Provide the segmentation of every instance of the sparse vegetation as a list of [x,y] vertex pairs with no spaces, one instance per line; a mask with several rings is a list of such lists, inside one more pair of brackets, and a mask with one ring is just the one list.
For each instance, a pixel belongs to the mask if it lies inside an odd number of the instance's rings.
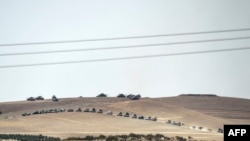
[[[113,135],[126,133],[130,128],[132,132],[136,132],[144,134],[141,138],[147,139],[145,134],[150,133],[154,135],[158,133],[173,132],[173,134],[167,135],[171,137],[171,140],[176,141],[175,136],[185,134],[185,139],[193,141],[204,137],[214,140],[221,140],[223,131],[218,131],[220,126],[223,130],[223,122],[227,120],[229,116],[234,119],[239,117],[245,121],[250,115],[246,113],[249,107],[249,100],[230,98],[219,97],[177,96],[178,97],[159,98],[143,99],[136,101],[131,101],[126,98],[118,98],[114,97],[106,98],[66,98],[59,101],[61,102],[53,102],[50,100],[31,102],[27,101],[7,102],[0,103],[0,109],[3,113],[0,116],[0,125],[11,125],[0,129],[1,133],[18,133],[29,134],[31,129],[27,124],[28,122],[35,129],[37,129],[38,135],[40,130],[43,135],[44,127],[49,135],[53,135],[49,133],[54,131],[58,137],[80,136],[82,138],[89,134],[79,134],[82,132],[94,132],[95,138],[99,138],[97,133],[105,134],[105,139],[99,139],[105,141],[109,134]],[[229,115],[217,122],[216,118],[212,119],[204,114],[199,114],[206,110],[211,111],[217,114],[222,114]],[[94,106],[97,113],[99,109],[103,109],[103,114],[86,113],[83,113],[87,107],[90,111]],[[153,117],[157,115],[159,122],[145,121],[145,119],[149,116]],[[127,134],[123,136],[119,136],[119,140],[127,141],[132,140]],[[116,114],[121,111],[125,116],[128,111],[130,118],[117,117]],[[64,135],[65,131],[71,130],[72,126],[77,128],[73,129],[78,131],[77,133],[67,134]],[[69,108],[73,108],[74,112],[72,113],[66,113]],[[83,123],[82,129],[77,127],[79,123]],[[187,135],[191,135],[196,139],[189,139]],[[82,113],[76,113],[80,106]],[[64,122],[68,120],[77,121],[75,122]],[[217,131],[222,133],[217,137]],[[218,112],[216,107],[222,108]],[[194,114],[190,114],[190,111],[194,111]],[[199,130],[199,127],[203,127],[203,130]],[[237,113],[245,113],[244,115],[242,114],[237,115]],[[178,105],[171,108],[173,104]],[[145,117],[141,119],[141,114]],[[148,138],[153,138],[149,134]],[[182,107],[187,107],[187,109],[183,109]],[[181,116],[184,118],[175,118]],[[175,123],[177,126],[171,126]],[[94,131],[97,126],[98,130]],[[238,105],[234,103],[242,103]],[[202,119],[210,119],[204,121]],[[184,126],[182,122],[186,122]],[[51,128],[47,128],[49,124]],[[111,115],[107,116],[108,112]],[[180,134],[175,134],[176,131]],[[234,106],[230,106],[231,103]],[[160,104],[163,107],[159,107]],[[199,109],[203,109],[200,112]],[[30,117],[24,117],[30,115]],[[59,132],[63,134],[57,134]]]
[[192,140],[193,138],[190,136],[188,136],[188,140]]
[[119,141],[118,137],[120,136],[115,136],[111,135],[107,137],[106,140],[107,141]]
[[58,138],[51,137],[40,135],[28,135],[12,134],[0,134],[0,140],[13,140],[28,141],[59,141],[62,139]]
[[104,135],[100,135],[96,138],[99,140],[103,140],[106,139],[106,136]]
[[179,136],[177,136],[175,137],[177,141],[187,141],[187,139]]

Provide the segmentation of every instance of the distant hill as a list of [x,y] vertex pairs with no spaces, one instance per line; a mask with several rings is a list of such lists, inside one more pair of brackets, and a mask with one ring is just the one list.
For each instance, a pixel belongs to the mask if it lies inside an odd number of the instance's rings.
[[181,95],[176,97],[160,98],[155,98],[160,101],[173,104],[177,106],[180,106],[188,109],[197,111],[205,114],[226,119],[244,119],[249,120],[250,118],[250,100],[248,99],[235,98],[227,97],[211,96],[201,95],[203,96],[195,95]]

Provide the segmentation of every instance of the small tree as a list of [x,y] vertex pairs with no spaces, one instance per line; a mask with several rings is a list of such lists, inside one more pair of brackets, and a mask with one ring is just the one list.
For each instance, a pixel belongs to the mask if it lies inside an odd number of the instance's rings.
[[177,136],[175,137],[177,141],[186,141],[188,140],[180,136]]
[[106,138],[106,136],[105,135],[101,135],[96,138],[99,140],[105,140]]
[[0,111],[0,114],[2,114],[2,111]]
[[148,134],[147,136],[146,134],[146,139],[150,141],[152,141],[154,136],[152,134]]
[[118,141],[118,138],[115,136],[110,135],[110,137],[109,135],[106,139],[106,141]]
[[83,139],[88,140],[95,140],[95,137],[93,136],[87,136]]

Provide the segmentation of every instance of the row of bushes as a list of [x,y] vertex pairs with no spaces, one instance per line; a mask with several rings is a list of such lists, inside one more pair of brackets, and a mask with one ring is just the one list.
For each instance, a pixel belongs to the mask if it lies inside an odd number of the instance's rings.
[[0,134],[0,140],[11,140],[26,141],[59,141],[62,139],[58,138],[51,137],[40,135],[28,135],[12,134]]
[[[92,136],[87,136],[83,138],[77,137],[72,137],[62,140],[65,141],[93,141],[97,140],[114,141],[130,141],[138,140],[157,141],[186,141],[191,139],[193,138],[189,136],[188,139],[178,136],[170,138],[165,136],[161,134],[155,134],[157,135],[149,134],[147,135],[130,133],[129,135],[109,135],[111,136],[100,135],[96,137]],[[29,135],[11,134],[0,134],[0,140],[9,140],[28,141],[61,141],[61,139],[59,138],[50,137],[41,135]]]
[[[172,138],[164,136],[165,135],[159,134],[154,135],[152,134],[145,135],[141,134],[137,134],[131,133],[128,135],[113,135],[107,136],[101,135],[96,137],[92,136],[87,136],[83,138],[77,137],[71,137],[64,140],[65,141],[93,141],[97,140],[114,141],[132,141],[139,140],[156,141],[187,141],[187,139],[179,136],[173,137]],[[193,138],[191,137],[187,138],[189,139]]]

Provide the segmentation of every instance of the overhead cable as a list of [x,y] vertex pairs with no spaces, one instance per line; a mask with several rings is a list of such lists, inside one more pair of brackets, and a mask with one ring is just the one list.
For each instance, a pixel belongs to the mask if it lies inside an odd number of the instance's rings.
[[5,56],[22,55],[42,54],[57,53],[64,53],[75,52],[88,51],[103,50],[120,49],[138,48],[154,47],[157,46],[173,45],[184,44],[203,43],[208,42],[228,41],[233,40],[237,40],[250,39],[250,36],[246,36],[248,37],[236,37],[230,38],[212,39],[202,40],[190,41],[176,42],[160,43],[148,44],[134,45],[122,46],[112,47],[108,47],[90,48],[77,49],[65,50],[58,50],[34,52],[29,52],[11,53],[4,53],[0,54],[0,56]]
[[87,42],[98,41],[118,40],[130,39],[147,38],[161,37],[174,36],[190,35],[203,34],[219,33],[232,32],[245,31],[249,31],[250,29],[250,28],[242,28],[240,29],[233,29],[219,30],[207,31],[193,32],[179,33],[167,34],[149,35],[135,36],[117,37],[103,38],[89,39],[71,40],[52,41],[39,42],[35,42],[17,43],[12,43],[0,44],[0,47],[11,46],[18,46],[31,45],[35,45],[52,44],[69,43]]
[[174,56],[189,55],[194,54],[211,53],[222,52],[231,51],[248,50],[250,49],[250,47],[243,47],[241,48],[236,48],[226,49],[210,50],[202,51],[186,52],[176,53],[160,54],[152,55],[134,56],[127,57],[111,58],[98,59],[86,60],[68,61],[57,62],[43,63],[26,64],[14,65],[8,65],[0,66],[0,69],[7,68],[25,67],[38,66],[58,65],[61,64],[74,64],[79,63],[96,62],[112,61],[123,60],[137,59],[150,58],[163,57],[170,56]]

